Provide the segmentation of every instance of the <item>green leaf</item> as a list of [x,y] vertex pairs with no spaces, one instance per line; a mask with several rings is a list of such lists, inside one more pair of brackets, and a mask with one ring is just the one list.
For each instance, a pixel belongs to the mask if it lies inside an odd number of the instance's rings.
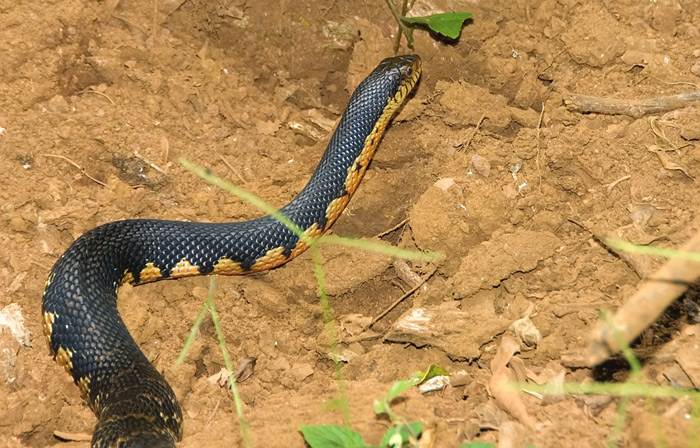
[[305,440],[311,448],[368,448],[360,434],[346,427],[333,425],[317,425],[315,426],[301,426],[299,427]]
[[470,442],[460,446],[459,448],[495,448],[495,446],[493,443],[483,442]]
[[413,24],[421,24],[426,25],[433,31],[456,40],[458,38],[464,21],[473,18],[473,14],[468,12],[452,12],[420,17],[402,17],[403,21]]
[[386,397],[387,402],[391,400],[405,391],[416,384],[415,380],[410,379],[403,381],[397,381],[393,383],[391,388],[389,392]]
[[416,384],[416,379],[408,379],[410,380],[398,381],[393,383],[389,392],[383,399],[379,400],[374,400],[374,411],[376,414],[380,414],[384,413],[391,414],[390,407],[389,403],[396,397],[408,389]]
[[411,376],[411,380],[413,380],[415,385],[420,385],[436,376],[440,376],[442,375],[449,376],[450,374],[443,368],[435,364],[431,364],[426,372],[422,372],[418,371]]
[[[393,426],[387,430],[380,443],[380,448],[400,448],[408,441],[411,434],[418,439],[422,432],[422,422],[416,422],[405,425]],[[397,440],[400,440],[399,444],[393,443]]]

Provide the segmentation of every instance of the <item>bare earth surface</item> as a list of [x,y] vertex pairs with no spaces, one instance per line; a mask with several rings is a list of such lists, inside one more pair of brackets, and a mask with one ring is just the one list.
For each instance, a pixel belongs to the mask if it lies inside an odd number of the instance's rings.
[[[403,263],[347,248],[323,247],[323,259],[341,351],[353,426],[369,443],[377,444],[390,422],[372,413],[372,401],[385,395],[391,384],[435,363],[458,375],[447,389],[422,395],[413,389],[393,406],[398,414],[431,430],[435,447],[452,447],[475,439],[507,446],[603,446],[617,417],[618,399],[519,395],[523,406],[514,411],[509,394],[493,390],[494,373],[535,381],[624,381],[629,374],[625,363],[616,359],[592,371],[583,363],[591,329],[599,321],[598,309],[615,310],[662,261],[646,257],[619,258],[604,248],[595,236],[614,235],[635,242],[677,248],[700,228],[696,177],[700,176],[700,108],[697,104],[658,115],[655,124],[671,144],[656,138],[647,116],[581,114],[567,109],[564,100],[570,92],[619,99],[640,99],[697,90],[700,79],[700,4],[690,0],[631,1],[514,0],[501,2],[417,1],[419,12],[466,10],[475,14],[455,43],[437,39],[425,30],[415,31],[415,50],[423,59],[424,74],[415,94],[390,127],[359,190],[331,232],[338,235],[383,240],[403,247],[444,252],[438,263]],[[69,377],[50,359],[40,324],[41,291],[51,266],[75,238],[99,224],[123,218],[154,218],[201,221],[247,220],[261,212],[197,178],[177,162],[182,156],[280,207],[300,191],[317,163],[354,86],[383,58],[391,55],[396,26],[384,1],[153,1],[0,0],[0,371],[0,447],[87,447],[87,441],[60,442],[53,433],[91,434],[96,420]],[[309,253],[265,275],[219,278],[216,301],[233,361],[257,357],[255,373],[239,386],[253,447],[304,447],[298,425],[342,423],[341,414],[323,405],[338,395]],[[209,380],[224,364],[212,323],[207,317],[184,366],[172,367],[208,291],[209,278],[195,278],[120,289],[120,309],[137,342],[173,386],[184,408],[185,437],[180,447],[241,447],[242,437],[230,392]],[[643,335],[636,348],[650,384],[700,386],[698,331],[682,302]],[[689,402],[682,400],[657,400],[655,413],[642,400],[632,402],[620,446],[657,446],[656,421],[668,446],[686,446]],[[411,288],[416,275],[430,278],[367,333],[360,329]],[[515,341],[521,347],[505,371],[497,368],[496,351]],[[510,324],[528,315],[540,335],[515,333]],[[12,333],[5,324],[21,313],[29,334]]]

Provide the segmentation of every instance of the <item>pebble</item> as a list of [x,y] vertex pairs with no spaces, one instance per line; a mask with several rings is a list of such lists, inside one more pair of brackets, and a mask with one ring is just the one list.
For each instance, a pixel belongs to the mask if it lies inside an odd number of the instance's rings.
[[484,177],[488,179],[490,172],[490,162],[485,158],[476,154],[471,157],[471,163],[475,170],[477,172]]
[[64,113],[68,112],[70,109],[68,103],[64,97],[60,95],[56,95],[49,100],[48,105],[49,109],[53,112]]
[[17,232],[26,233],[28,229],[28,223],[22,218],[18,216],[13,216],[9,222],[9,226],[10,230]]
[[691,68],[691,73],[695,75],[700,77],[700,61],[697,61]]

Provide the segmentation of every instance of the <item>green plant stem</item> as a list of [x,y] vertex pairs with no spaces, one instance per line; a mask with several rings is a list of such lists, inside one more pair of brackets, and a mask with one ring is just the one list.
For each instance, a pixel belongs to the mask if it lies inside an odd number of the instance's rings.
[[646,403],[650,414],[651,414],[655,432],[656,436],[656,440],[659,448],[665,448],[668,446],[664,432],[662,427],[656,402],[654,398],[646,397]]
[[330,305],[326,291],[325,280],[321,256],[317,246],[312,244],[310,247],[318,289],[319,298],[324,318],[324,324],[329,342],[332,361],[334,365],[335,374],[338,385],[340,398],[339,403],[345,426],[350,429],[352,428],[346,389],[342,372],[339,353],[339,348],[337,339]]
[[640,245],[617,239],[606,239],[605,244],[611,247],[629,252],[672,258],[688,260],[698,262],[700,262],[700,252],[681,251],[672,249],[656,247],[644,245]]
[[606,444],[607,448],[613,448],[619,446],[622,432],[623,431],[628,412],[630,400],[630,396],[622,396],[619,403],[615,420],[610,435]]
[[[413,49],[413,41],[412,34],[408,26],[403,23],[401,19],[402,16],[397,9],[392,0],[385,0],[393,15],[400,29],[406,37],[407,42],[407,46],[409,49]],[[396,53],[398,50],[398,45],[395,45],[394,52]]]
[[[403,28],[399,26],[397,32],[397,34],[394,45],[394,53],[397,54],[400,44],[401,38],[403,34]],[[412,1],[410,7],[408,4],[408,0],[403,0],[401,16],[405,16],[410,9],[412,8],[414,1]],[[407,34],[407,43],[410,37],[412,40],[412,34],[413,28],[406,27],[407,31],[411,34]]]
[[[657,386],[648,384],[612,383],[590,382],[592,383],[566,383],[558,386],[557,394],[570,395],[586,395],[593,394],[598,395],[621,396],[630,396],[663,398],[688,398],[700,400],[700,391],[689,389],[673,388],[665,386]],[[517,391],[529,391],[541,394],[552,394],[551,385],[545,384],[541,385],[526,383],[512,382],[507,385]]]
[[190,330],[190,332],[177,359],[174,364],[174,367],[179,367],[183,363],[196,336],[208,308],[209,297],[204,303],[195,321]]
[[229,382],[234,399],[235,406],[245,445],[248,448],[252,447],[248,433],[247,426],[242,407],[242,401],[239,394],[232,364],[229,353],[226,347],[225,340],[220,324],[219,318],[215,308],[213,299],[215,294],[216,286],[216,276],[210,277],[210,289],[209,296],[207,300],[207,304],[210,311],[221,349],[226,369],[227,369]]
[[404,259],[404,260],[428,262],[433,261],[440,257],[442,253],[436,252],[419,252],[414,250],[404,249],[378,242],[342,237],[334,235],[323,235],[317,239],[319,244],[331,244],[349,247],[359,248],[368,251]]

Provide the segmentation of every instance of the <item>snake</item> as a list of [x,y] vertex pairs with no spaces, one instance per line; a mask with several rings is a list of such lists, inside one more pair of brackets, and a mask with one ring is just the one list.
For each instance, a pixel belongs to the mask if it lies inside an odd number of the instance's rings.
[[316,168],[305,187],[279,212],[303,231],[303,237],[270,215],[248,221],[215,223],[160,220],[156,219],[130,219],[106,223],[83,234],[59,257],[49,274],[44,290],[42,304],[43,328],[53,359],[68,372],[98,419],[91,441],[92,447],[155,448],[175,447],[183,435],[182,411],[172,388],[139,348],[117,310],[117,291],[124,282],[138,285],[159,280],[201,275],[238,275],[268,270],[284,264],[304,251],[313,239],[322,235],[339,217],[358,186],[390,121],[417,83],[421,73],[421,58],[416,55],[403,55],[384,59],[356,88]]

